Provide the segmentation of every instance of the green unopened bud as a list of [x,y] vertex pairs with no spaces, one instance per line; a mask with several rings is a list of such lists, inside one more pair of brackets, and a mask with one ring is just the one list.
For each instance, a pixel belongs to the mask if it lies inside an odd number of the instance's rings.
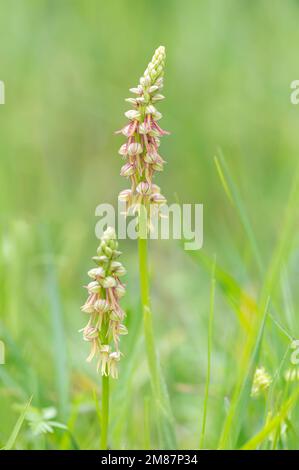
[[106,246],[104,248],[103,246],[103,251],[107,257],[111,258],[112,254],[113,254],[113,250],[110,247]]

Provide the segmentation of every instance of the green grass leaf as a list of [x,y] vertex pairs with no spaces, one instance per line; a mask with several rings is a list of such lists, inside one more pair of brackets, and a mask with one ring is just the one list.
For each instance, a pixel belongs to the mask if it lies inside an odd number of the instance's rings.
[[280,410],[273,418],[269,420],[261,430],[241,447],[242,450],[251,450],[255,449],[272,433],[274,433],[281,424],[297,401],[299,397],[299,386],[293,393],[283,404]]
[[248,341],[248,348],[250,351],[252,342],[256,338],[252,354],[248,362],[248,354],[245,353],[241,361],[239,377],[237,383],[226,419],[224,424],[219,443],[219,449],[226,449],[230,442],[230,447],[235,448],[238,440],[240,429],[244,420],[246,415],[247,405],[250,398],[251,387],[254,373],[258,363],[263,337],[268,308],[268,303],[256,335],[256,328],[252,328]]
[[236,208],[245,232],[249,241],[251,249],[260,273],[261,275],[263,272],[263,264],[254,233],[247,211],[244,204],[237,186],[235,183],[225,159],[223,154],[221,150],[219,150],[219,155],[214,157],[217,170],[225,191],[228,196],[229,200],[233,203]]
[[26,416],[27,411],[31,403],[32,399],[32,397],[31,397],[25,406],[18,419],[15,425],[11,434],[2,450],[9,450],[13,449],[14,446],[17,438],[21,429],[23,423]]

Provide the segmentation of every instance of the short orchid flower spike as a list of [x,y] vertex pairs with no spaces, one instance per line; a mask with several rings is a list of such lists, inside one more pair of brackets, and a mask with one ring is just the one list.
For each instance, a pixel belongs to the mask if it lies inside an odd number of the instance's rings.
[[119,348],[121,335],[127,334],[127,329],[123,323],[125,317],[125,313],[120,306],[119,300],[125,293],[125,286],[119,278],[126,274],[126,270],[118,259],[121,253],[118,249],[118,244],[114,228],[108,227],[101,238],[100,244],[97,250],[97,256],[93,257],[96,267],[88,271],[88,276],[92,279],[86,287],[88,292],[88,297],[81,310],[90,317],[87,324],[81,331],[83,332],[83,339],[91,343],[91,351],[86,361],[92,361],[93,357],[97,359],[97,370],[104,376],[110,375],[114,378],[118,378],[118,373],[117,366],[121,357],[121,353]]

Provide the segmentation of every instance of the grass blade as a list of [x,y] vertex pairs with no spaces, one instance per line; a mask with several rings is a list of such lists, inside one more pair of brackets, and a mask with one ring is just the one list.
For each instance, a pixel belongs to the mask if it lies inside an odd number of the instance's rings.
[[21,429],[23,423],[26,416],[27,411],[30,405],[32,400],[32,395],[31,397],[25,406],[18,419],[14,427],[10,436],[7,441],[5,446],[2,450],[11,450],[14,446],[17,438]]
[[295,404],[299,397],[299,387],[298,386],[290,398],[285,401],[281,408],[280,412],[274,417],[268,421],[262,429],[253,437],[242,446],[241,450],[252,450],[257,448],[264,440],[264,439],[270,435],[270,433],[274,432],[287,416],[287,415],[291,409]]
[[[254,373],[258,363],[259,357],[264,331],[268,308],[268,302],[261,323],[258,330],[258,334],[256,336],[256,329],[253,328],[248,340],[247,345],[244,351],[244,355],[240,369],[240,375],[233,396],[229,411],[224,424],[219,444],[219,449],[225,449],[230,441],[232,448],[235,448],[238,439],[239,433],[247,407],[247,403],[250,397],[251,386]],[[256,339],[251,358],[248,353],[251,349],[251,345],[255,338]]]
[[219,155],[214,157],[215,162],[217,170],[225,191],[228,196],[229,200],[233,203],[236,208],[245,232],[248,238],[251,247],[252,253],[254,257],[260,274],[264,273],[263,272],[263,265],[260,253],[257,244],[252,226],[244,204],[237,187],[232,177],[228,166],[226,162],[223,154],[221,150],[219,150]]

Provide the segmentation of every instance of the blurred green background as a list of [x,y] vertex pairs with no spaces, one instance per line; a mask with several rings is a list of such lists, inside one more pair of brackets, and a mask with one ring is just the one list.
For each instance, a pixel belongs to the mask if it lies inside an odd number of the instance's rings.
[[[217,260],[253,298],[258,295],[261,279],[240,219],[223,190],[213,159],[220,147],[246,207],[266,271],[281,231],[283,216],[299,154],[298,124],[299,108],[290,103],[290,82],[298,78],[299,2],[294,0],[249,1],[241,0],[141,0],[135,2],[124,0],[33,0],[27,1],[1,0],[0,79],[5,82],[6,104],[0,107],[0,204],[1,226],[0,275],[0,338],[6,343],[6,364],[0,368],[0,445],[5,443],[18,417],[18,405],[23,404],[33,395],[32,404],[39,409],[51,406],[57,409],[57,420],[70,426],[71,437],[62,430],[36,437],[25,423],[15,444],[16,448],[98,448],[99,428],[92,391],[99,391],[100,381],[94,366],[84,362],[89,348],[77,332],[86,323],[80,308],[85,298],[84,285],[97,244],[94,232],[96,221],[94,210],[102,201],[116,204],[118,192],[128,186],[119,175],[121,161],[117,153],[123,139],[113,133],[126,122],[124,115],[129,88],[136,85],[156,47],[163,43],[167,51],[164,94],[166,99],[159,108],[164,115],[161,125],[172,133],[161,142],[161,153],[168,163],[157,181],[169,201],[204,203],[204,248],[200,254],[188,254],[175,242],[151,242],[152,296],[157,343],[174,413],[179,448],[194,448],[199,441],[205,380],[210,275],[203,265],[202,257],[217,255]],[[122,342],[126,357],[122,361],[119,381],[113,384],[111,442],[113,448],[143,448],[144,398],[151,399],[140,317],[136,243],[122,241],[121,248],[127,272],[127,294],[124,300],[130,333]],[[216,289],[211,384],[207,426],[206,447],[216,448],[238,367],[238,354],[243,345],[244,334],[224,289]],[[298,267],[298,247],[294,236],[275,290],[280,321],[295,337],[298,330],[296,314]],[[273,375],[288,345],[286,338],[271,324],[263,361]],[[242,426],[244,439],[257,432],[263,421],[263,402],[253,402],[250,417]],[[281,273],[290,306],[287,317],[281,285]],[[156,438],[153,424],[152,441],[155,446]]]

